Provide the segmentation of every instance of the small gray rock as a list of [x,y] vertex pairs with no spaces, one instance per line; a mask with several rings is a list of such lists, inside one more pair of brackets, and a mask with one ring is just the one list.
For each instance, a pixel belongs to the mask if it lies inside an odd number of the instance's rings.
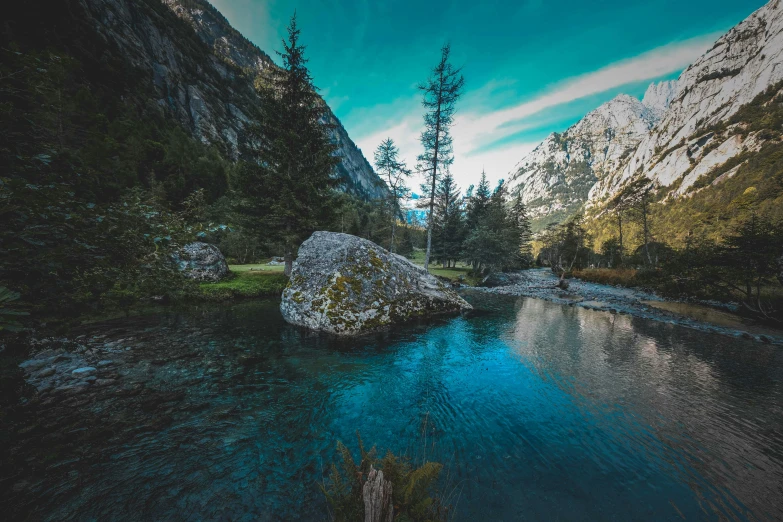
[[228,267],[225,258],[221,252],[216,246],[200,242],[194,242],[184,246],[181,251],[173,255],[174,260],[187,277],[200,281],[218,281],[224,278],[228,273]]
[[19,366],[28,371],[34,371],[48,364],[51,361],[48,359],[33,359],[22,362]]
[[71,372],[74,376],[78,376],[81,377],[89,375],[96,372],[96,368],[92,367],[82,367],[76,369]]
[[114,361],[110,360],[102,360],[97,363],[97,367],[101,368],[104,367],[114,364]]
[[88,383],[80,382],[75,384],[69,384],[63,385],[58,387],[53,390],[54,393],[66,393],[68,392],[73,393],[77,393],[84,390],[88,387]]

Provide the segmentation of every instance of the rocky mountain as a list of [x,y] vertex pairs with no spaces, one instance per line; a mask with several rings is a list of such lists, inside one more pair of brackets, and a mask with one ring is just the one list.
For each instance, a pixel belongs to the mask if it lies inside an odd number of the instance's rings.
[[757,11],[718,40],[709,51],[682,73],[678,81],[677,91],[661,121],[639,145],[623,168],[598,184],[590,194],[590,200],[598,200],[617,191],[622,184],[635,175],[644,175],[664,187],[678,183],[673,192],[682,196],[701,176],[746,151],[758,150],[768,138],[752,132],[746,135],[729,132],[714,132],[717,125],[730,121],[738,112],[771,87],[776,87],[783,78],[783,6],[780,0],[773,0]]
[[741,171],[741,162],[734,164],[738,159],[780,139],[780,129],[768,118],[763,122],[752,117],[753,107],[774,102],[783,80],[783,7],[780,0],[772,0],[722,37],[698,60],[684,71],[676,81],[652,85],[641,102],[622,96],[600,107],[562,135],[552,135],[519,164],[511,179],[540,221],[556,221],[585,206],[598,206],[634,177],[645,176],[659,187],[666,187],[669,197],[683,197],[704,186],[707,179],[711,183],[726,179]]
[[[148,75],[150,86],[158,106],[204,143],[218,144],[228,156],[237,157],[248,124],[258,117],[258,107],[261,101],[253,87],[254,79],[266,69],[275,66],[270,57],[236,31],[218,11],[205,0],[78,0],[89,16],[88,23],[102,38],[115,44],[132,66]],[[333,134],[341,160],[337,170],[344,190],[366,198],[380,197],[385,194],[384,185],[330,109],[327,118],[336,126]]]
[[532,215],[540,224],[565,218],[583,207],[591,190],[599,181],[620,169],[624,162],[661,119],[676,87],[675,82],[665,82],[650,87],[643,101],[627,95],[620,95],[590,113],[562,134],[553,133],[541,144],[518,164],[510,179],[513,189],[520,192]]

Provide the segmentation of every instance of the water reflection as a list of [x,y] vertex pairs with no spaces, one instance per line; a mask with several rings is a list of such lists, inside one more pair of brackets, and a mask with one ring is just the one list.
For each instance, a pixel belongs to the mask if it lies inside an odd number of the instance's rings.
[[2,457],[0,508],[18,518],[57,520],[125,518],[130,515],[148,519],[315,520],[325,518],[325,505],[315,485],[333,456],[335,439],[353,442],[355,430],[381,447],[448,462],[447,488],[459,494],[458,520],[583,519],[777,519],[783,517],[783,411],[783,361],[779,350],[664,324],[529,299],[514,299],[478,294],[467,297],[488,313],[405,327],[372,337],[348,341],[308,333],[283,323],[275,302],[214,306],[96,326],[86,333],[97,350],[108,345],[132,348],[121,353],[116,385],[109,391],[49,403],[34,400],[14,411],[10,441]]
[[[707,336],[669,325],[649,322],[627,316],[599,313],[576,307],[555,307],[543,301],[520,299],[512,336],[516,352],[542,378],[551,380],[578,403],[580,414],[591,415],[604,440],[610,440],[614,450],[625,454],[617,463],[624,469],[631,458],[642,458],[653,467],[688,485],[699,505],[698,517],[780,519],[783,489],[781,401],[781,350],[714,336]],[[558,349],[551,347],[552,331]],[[588,433],[580,441],[591,440]]]

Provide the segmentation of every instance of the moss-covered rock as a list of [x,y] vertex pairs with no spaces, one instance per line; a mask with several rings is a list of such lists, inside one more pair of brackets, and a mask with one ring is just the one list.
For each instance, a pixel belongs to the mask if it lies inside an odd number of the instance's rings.
[[403,257],[390,253],[372,242],[351,235],[326,232],[317,232],[300,246],[298,260],[294,263],[290,286],[284,290],[281,306],[282,314],[288,322],[316,330],[321,330],[341,335],[354,335],[418,318],[441,314],[455,313],[472,308],[469,304],[436,278]]

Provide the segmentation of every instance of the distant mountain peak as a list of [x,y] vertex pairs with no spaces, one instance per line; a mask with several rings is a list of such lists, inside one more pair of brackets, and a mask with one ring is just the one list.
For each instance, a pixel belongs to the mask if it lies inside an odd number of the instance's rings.
[[678,79],[651,84],[641,100],[625,95],[619,95],[588,114],[564,133],[551,135],[519,163],[511,176],[512,190],[519,192],[530,208],[539,228],[549,222],[559,221],[588,206],[599,204],[614,194],[631,178],[642,174],[661,187],[672,186],[672,196],[678,197],[686,193],[700,177],[708,175],[740,154],[760,149],[767,141],[779,139],[780,129],[748,135],[733,130],[717,133],[709,130],[726,122],[768,89],[783,82],[783,9],[781,0],[772,0],[717,40],[713,47],[682,73]]
[[677,92],[678,84],[677,80],[672,80],[650,84],[641,101],[643,105],[656,112],[662,117],[663,113],[668,109],[671,102],[674,98]]
[[627,94],[620,94],[587,114],[563,133],[553,133],[519,163],[510,177],[512,189],[521,194],[533,217],[538,218],[542,225],[562,218],[577,211],[584,205],[590,190],[597,180],[616,169],[660,120],[664,107],[671,98],[674,86],[668,82],[650,86],[647,103]]

